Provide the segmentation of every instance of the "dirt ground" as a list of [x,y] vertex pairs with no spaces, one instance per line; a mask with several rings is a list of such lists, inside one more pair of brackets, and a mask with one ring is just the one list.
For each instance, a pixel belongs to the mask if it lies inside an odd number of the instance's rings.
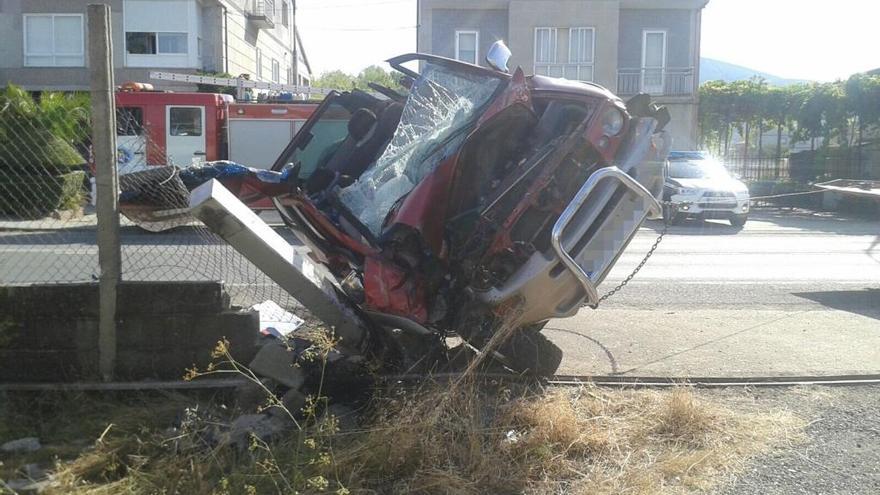
[[808,421],[806,442],[789,448],[777,449],[766,455],[753,459],[746,471],[738,475],[719,492],[724,495],[749,495],[759,493],[769,495],[820,494],[831,495],[880,494],[880,386],[857,386],[853,387],[818,387],[787,389],[765,389],[746,392],[732,390],[707,392],[726,401],[749,402],[762,409],[789,409]]

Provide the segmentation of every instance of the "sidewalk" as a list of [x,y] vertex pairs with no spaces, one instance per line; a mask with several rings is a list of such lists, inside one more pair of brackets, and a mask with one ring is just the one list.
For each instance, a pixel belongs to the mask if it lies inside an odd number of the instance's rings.
[[3,216],[0,216],[0,231],[4,230],[17,231],[37,231],[88,228],[96,228],[97,224],[97,218],[93,207],[89,205],[84,208],[84,215],[80,217],[65,219],[60,219],[49,216],[40,219],[32,220],[25,220]]
[[573,318],[549,321],[545,333],[565,352],[560,374],[589,375],[619,374],[637,376],[706,376],[835,375],[880,373],[880,308],[863,314],[847,311],[792,308],[788,309],[698,309],[669,311],[656,309],[607,309],[596,311],[583,311]]

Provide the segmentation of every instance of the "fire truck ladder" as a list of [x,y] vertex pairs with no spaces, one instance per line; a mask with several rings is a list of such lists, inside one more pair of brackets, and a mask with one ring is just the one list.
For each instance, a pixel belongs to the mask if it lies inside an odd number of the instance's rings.
[[243,78],[225,78],[199,75],[163,72],[150,72],[150,78],[154,80],[173,81],[185,83],[210,85],[226,87],[233,87],[237,88],[236,100],[243,100],[245,97],[245,89],[258,89],[271,91],[288,92],[295,94],[316,95],[327,95],[332,90],[323,88],[316,88],[309,86],[294,85],[259,81],[254,81]]

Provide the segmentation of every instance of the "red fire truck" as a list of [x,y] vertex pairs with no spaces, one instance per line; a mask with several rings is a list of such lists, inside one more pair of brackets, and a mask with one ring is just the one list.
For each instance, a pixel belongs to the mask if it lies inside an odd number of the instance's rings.
[[116,93],[118,163],[121,174],[142,170],[148,166],[173,164],[184,168],[200,162],[228,159],[253,168],[269,168],[283,149],[318,105],[306,102],[264,103],[235,103],[230,95],[212,93],[166,92],[145,90],[149,85],[128,82]]

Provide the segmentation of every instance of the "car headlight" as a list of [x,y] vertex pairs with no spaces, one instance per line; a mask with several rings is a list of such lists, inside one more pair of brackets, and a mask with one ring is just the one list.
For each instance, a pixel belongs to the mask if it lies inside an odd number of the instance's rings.
[[624,116],[622,112],[616,108],[608,108],[601,117],[601,123],[604,134],[609,137],[618,135],[624,127]]

